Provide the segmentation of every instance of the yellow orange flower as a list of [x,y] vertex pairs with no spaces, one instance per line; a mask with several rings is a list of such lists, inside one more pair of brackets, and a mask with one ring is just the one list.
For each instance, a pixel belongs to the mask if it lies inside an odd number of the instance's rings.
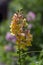
[[[28,23],[27,23],[25,18],[23,18],[23,16],[20,13],[17,14],[15,13],[12,19],[12,18],[11,25],[10,25],[10,31],[11,31],[11,34],[15,35],[17,39],[16,44],[21,46],[20,47],[21,49],[24,49],[26,46],[32,46],[31,41],[32,41],[32,36],[29,31],[27,30],[27,27],[28,27]],[[27,30],[27,31],[26,31]]]

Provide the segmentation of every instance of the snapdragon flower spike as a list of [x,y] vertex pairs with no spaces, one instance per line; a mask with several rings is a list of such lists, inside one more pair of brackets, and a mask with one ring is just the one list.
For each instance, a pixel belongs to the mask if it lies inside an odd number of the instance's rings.
[[22,49],[26,48],[26,46],[32,46],[31,42],[32,40],[32,35],[30,34],[30,30],[27,29],[28,25],[27,20],[26,22],[26,18],[23,17],[22,13],[18,12],[19,13],[15,13],[13,17],[12,18],[12,19],[10,27],[11,34],[15,35],[17,40],[16,39],[16,44],[20,46],[21,50]]

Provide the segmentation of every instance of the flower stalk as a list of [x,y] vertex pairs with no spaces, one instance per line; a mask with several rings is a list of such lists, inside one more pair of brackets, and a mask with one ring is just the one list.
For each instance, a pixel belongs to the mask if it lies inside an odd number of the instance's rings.
[[20,65],[23,65],[21,64],[23,59],[23,62],[25,65],[25,59],[24,61],[25,57],[24,55],[23,58],[22,60],[21,58],[22,57],[21,52],[23,55],[23,51],[21,50],[25,50],[28,46],[32,46],[31,42],[32,40],[32,34],[30,34],[30,31],[28,27],[28,23],[26,19],[27,18],[24,18],[22,13],[21,12],[15,13],[12,19],[10,27],[10,31],[12,35],[16,37],[16,43],[18,47],[19,53],[19,61]]

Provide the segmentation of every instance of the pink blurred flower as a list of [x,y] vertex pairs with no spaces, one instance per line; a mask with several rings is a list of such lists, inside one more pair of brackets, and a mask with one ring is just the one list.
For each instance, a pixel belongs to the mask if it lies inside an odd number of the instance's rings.
[[28,29],[30,29],[34,26],[31,24],[30,24],[28,25]]
[[7,41],[17,42],[16,41],[16,37],[11,35],[11,33],[9,32],[7,32],[6,37],[5,37]]
[[31,21],[35,19],[35,13],[30,11],[27,15],[27,17],[26,15],[27,21]]
[[9,45],[5,45],[4,48],[5,51],[11,51],[12,49],[13,48]]

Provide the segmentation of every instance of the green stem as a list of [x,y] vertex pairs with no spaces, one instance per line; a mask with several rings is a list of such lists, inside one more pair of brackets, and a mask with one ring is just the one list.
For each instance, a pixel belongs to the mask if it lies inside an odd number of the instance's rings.
[[21,65],[21,54],[19,49],[19,59],[20,65]]
[[21,55],[20,44],[19,46],[19,61],[20,65],[21,65]]
[[[23,63],[23,65],[25,65],[25,57],[26,56],[22,55]],[[23,55],[23,52],[22,53]]]

